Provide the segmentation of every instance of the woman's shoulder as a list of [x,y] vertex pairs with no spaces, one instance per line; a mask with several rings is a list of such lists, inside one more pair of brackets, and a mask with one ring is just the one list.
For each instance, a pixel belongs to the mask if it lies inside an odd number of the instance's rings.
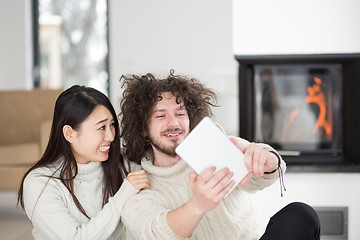
[[49,184],[49,182],[54,182],[61,181],[58,179],[59,173],[59,167],[60,167],[58,163],[54,164],[52,164],[36,168],[30,171],[28,175],[25,177],[24,182],[24,186],[26,189],[26,186],[30,186],[35,187],[33,186],[40,185]]
[[51,176],[56,171],[55,168],[47,166],[43,166],[34,169],[30,171],[28,175],[27,175],[25,179],[28,179]]

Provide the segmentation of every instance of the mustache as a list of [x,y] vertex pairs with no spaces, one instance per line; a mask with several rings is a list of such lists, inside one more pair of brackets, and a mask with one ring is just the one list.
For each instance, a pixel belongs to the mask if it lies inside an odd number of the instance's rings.
[[166,129],[160,133],[165,134],[173,132],[179,132],[183,133],[185,131],[181,128],[177,127],[178,128],[170,128]]

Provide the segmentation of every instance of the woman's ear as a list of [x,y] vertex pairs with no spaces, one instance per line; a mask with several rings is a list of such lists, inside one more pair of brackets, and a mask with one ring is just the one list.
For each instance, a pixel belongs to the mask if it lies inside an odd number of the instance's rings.
[[75,132],[72,127],[68,125],[64,125],[62,130],[63,132],[64,137],[69,143],[73,143],[74,142]]

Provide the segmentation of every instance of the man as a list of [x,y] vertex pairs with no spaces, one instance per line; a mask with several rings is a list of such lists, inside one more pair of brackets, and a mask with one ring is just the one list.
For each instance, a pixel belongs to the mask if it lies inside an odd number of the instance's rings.
[[[257,227],[256,221],[248,194],[269,186],[276,181],[278,176],[283,174],[286,167],[284,162],[272,147],[267,145],[251,143],[241,138],[231,138],[232,142],[244,153],[244,159],[246,167],[249,172],[240,183],[228,196],[224,198],[233,185],[231,169],[223,168],[212,176],[216,169],[211,167],[199,176],[175,153],[175,149],[204,116],[211,116],[211,107],[216,105],[216,94],[195,79],[175,75],[172,70],[166,79],[156,79],[152,74],[127,76],[122,76],[124,91],[121,106],[122,113],[121,126],[122,130],[121,135],[124,148],[124,155],[130,160],[141,164],[148,176],[151,190],[145,190],[130,199],[124,207],[122,219],[123,223],[136,239],[222,239],[259,239],[261,234]],[[317,215],[311,207],[300,203],[293,203],[282,210],[272,218],[262,239],[319,239],[319,225]]]

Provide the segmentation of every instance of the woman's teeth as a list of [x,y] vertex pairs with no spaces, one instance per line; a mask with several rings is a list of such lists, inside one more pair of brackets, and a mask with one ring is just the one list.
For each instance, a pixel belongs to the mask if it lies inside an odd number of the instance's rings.
[[110,148],[110,146],[103,146],[99,148],[101,150],[99,151],[105,152],[109,150]]

